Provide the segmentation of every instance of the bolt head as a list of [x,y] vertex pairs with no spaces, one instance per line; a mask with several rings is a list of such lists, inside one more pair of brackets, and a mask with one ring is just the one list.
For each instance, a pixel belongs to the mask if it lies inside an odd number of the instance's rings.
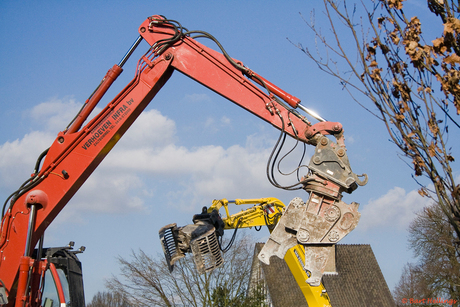
[[340,157],[343,157],[345,154],[345,150],[342,148],[341,148],[337,151],[337,155]]
[[297,233],[297,240],[301,243],[306,243],[309,239],[310,236],[308,230],[302,229],[300,229]]

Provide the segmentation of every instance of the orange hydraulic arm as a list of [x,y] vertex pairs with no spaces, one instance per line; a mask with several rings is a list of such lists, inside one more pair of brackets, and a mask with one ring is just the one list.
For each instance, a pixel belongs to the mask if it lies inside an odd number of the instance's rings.
[[[175,69],[179,71],[303,142],[315,144],[315,134],[339,134],[342,130],[341,124],[324,122],[313,126],[302,116],[291,109],[299,105],[300,100],[290,95],[243,66],[241,62],[229,58],[199,43],[191,37],[191,33],[202,35],[201,31],[185,33],[181,28],[159,16],[152,16],[143,22],[139,29],[140,36],[132,50],[136,47],[143,38],[152,47],[139,61],[134,79],[98,114],[83,127],[82,125],[111,84],[122,71],[122,66],[130,54],[131,50],[119,65],[114,65],[103,79],[100,85],[68,128],[59,134],[47,152],[42,167],[11,196],[11,201],[5,204],[1,226],[0,247],[0,279],[5,286],[11,306],[17,290],[16,303],[28,305],[29,290],[28,277],[34,260],[30,258],[34,247],[49,225],[162,87]],[[249,80],[251,79],[260,84],[262,88]]]

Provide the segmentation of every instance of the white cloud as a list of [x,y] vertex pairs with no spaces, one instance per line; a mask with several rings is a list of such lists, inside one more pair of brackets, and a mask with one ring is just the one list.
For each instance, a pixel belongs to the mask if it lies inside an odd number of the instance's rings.
[[60,216],[56,219],[56,223],[71,221],[80,223],[84,221],[82,217],[85,213],[124,214],[135,212],[148,212],[144,201],[140,196],[145,195],[139,189],[144,187],[142,180],[134,174],[119,174],[119,176],[113,176],[112,172],[105,170],[97,170],[90,176],[78,192],[74,196]]
[[166,145],[171,144],[176,140],[175,133],[176,135],[176,126],[174,121],[164,116],[157,110],[153,109],[154,110],[144,111],[133,124],[118,143],[117,148],[122,147],[126,149],[153,148]]
[[184,100],[190,102],[202,102],[211,101],[211,99],[208,94],[187,94],[186,96],[185,94]]
[[210,117],[208,117],[205,122],[204,125],[207,128],[211,127],[215,125],[215,122],[214,118]]
[[54,97],[49,100],[49,101],[41,103],[37,105],[30,110],[26,112],[26,116],[28,116],[34,121],[31,123],[39,123],[40,125],[45,124],[45,126],[39,128],[42,129],[44,128],[48,131],[55,132],[57,135],[57,132],[65,129],[69,123],[81,108],[82,104],[75,101],[72,97],[68,97],[61,99]]
[[361,218],[357,229],[365,231],[374,228],[382,228],[389,227],[404,230],[406,229],[415,216],[415,213],[419,211],[424,207],[429,205],[431,201],[430,199],[421,197],[416,190],[411,191],[407,193],[403,188],[395,187],[379,198],[375,200],[370,200],[368,204],[364,206],[361,211]]
[[48,101],[38,104],[30,110],[25,111],[24,114],[29,120],[31,127],[37,127],[39,128],[28,133],[21,139],[17,139],[13,141],[8,141],[0,145],[0,180],[2,189],[14,190],[19,184],[26,180],[33,171],[38,156],[45,150],[50,147],[56,137],[58,132],[64,129],[80,108],[81,104],[77,103],[73,98],[65,98],[63,99],[53,98]]
[[[83,215],[90,213],[107,213],[118,214],[128,212],[149,212],[149,205],[161,193],[170,205],[193,211],[215,198],[249,198],[273,196],[273,187],[268,183],[265,173],[266,161],[274,141],[256,133],[248,137],[246,145],[234,145],[227,148],[220,146],[205,146],[190,148],[177,145],[176,127],[174,121],[164,116],[158,110],[151,110],[142,113],[137,120],[70,202],[56,222],[84,222]],[[52,99],[33,108],[26,115],[43,121],[43,130],[54,132],[34,131],[26,135],[22,139],[0,145],[0,177],[2,181],[12,181],[18,185],[25,180],[12,179],[8,176],[14,173],[24,174],[27,167],[32,170],[36,158],[41,151],[51,145],[58,131],[62,129],[63,121],[67,124],[80,107],[73,99],[64,100]],[[229,124],[231,120],[223,116],[219,124]],[[166,190],[157,191],[160,182],[168,186]],[[41,149],[33,151],[29,147]],[[193,99],[206,99],[200,96]]]
[[36,162],[37,157],[52,143],[54,136],[50,133],[39,131],[34,131],[27,134],[20,140],[18,139],[11,142],[6,142],[0,146],[0,179],[2,187],[11,190],[15,188],[25,181],[32,172]]
[[[127,136],[127,142],[120,141],[119,146],[106,159],[101,167],[105,171],[116,169],[118,173],[130,173],[143,174],[149,181],[170,180],[174,182],[175,187],[171,187],[171,192],[165,191],[170,205],[192,209],[206,201],[210,202],[213,198],[231,197],[236,198],[251,197],[265,197],[272,188],[267,181],[265,173],[266,162],[270,149],[259,145],[268,145],[253,136],[249,137],[245,146],[236,145],[226,148],[219,146],[207,146],[188,148],[171,143],[160,146],[153,144],[149,147],[142,147],[138,148],[126,146],[129,141]],[[147,121],[143,122],[148,125]]]
[[222,125],[230,125],[231,121],[230,118],[226,117],[227,116],[222,116],[222,117],[220,121]]
[[211,129],[212,132],[215,133],[219,131],[219,128],[227,127],[231,125],[231,121],[228,117],[224,116],[222,116],[217,122],[213,117],[208,117],[204,123],[204,127],[207,129]]

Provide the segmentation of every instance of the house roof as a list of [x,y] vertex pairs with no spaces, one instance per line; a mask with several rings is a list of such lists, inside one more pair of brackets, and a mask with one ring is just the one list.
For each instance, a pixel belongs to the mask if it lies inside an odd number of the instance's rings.
[[253,262],[253,268],[255,263],[262,266],[263,275],[273,306],[278,307],[307,306],[304,296],[297,284],[286,263],[284,260],[277,257],[270,257],[270,265],[263,264],[262,262],[259,262],[257,256],[264,245],[264,243],[256,243],[255,252]]
[[[395,303],[370,245],[354,245],[336,244],[336,266],[337,274],[327,274],[323,276],[323,283],[328,293],[332,307],[339,306],[343,307],[354,306],[395,306]],[[269,266],[260,262],[264,277],[274,307],[295,306],[307,306],[303,295],[288,267],[285,261],[276,257],[271,257]],[[262,248],[264,243],[257,243],[255,249],[255,259]]]

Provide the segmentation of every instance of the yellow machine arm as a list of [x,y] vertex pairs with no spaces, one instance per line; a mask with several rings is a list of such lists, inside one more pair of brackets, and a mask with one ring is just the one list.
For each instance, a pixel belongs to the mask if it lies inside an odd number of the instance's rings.
[[[215,210],[219,211],[224,206],[226,217],[221,218],[224,223],[224,229],[247,228],[265,226],[267,226],[271,234],[271,232],[284,211],[285,205],[279,200],[275,198],[262,198],[258,199],[241,199],[229,200],[225,199],[217,200],[213,200],[212,204],[207,211],[209,214]],[[253,204],[255,205],[230,216],[228,207],[229,203],[237,205],[244,205]]]

